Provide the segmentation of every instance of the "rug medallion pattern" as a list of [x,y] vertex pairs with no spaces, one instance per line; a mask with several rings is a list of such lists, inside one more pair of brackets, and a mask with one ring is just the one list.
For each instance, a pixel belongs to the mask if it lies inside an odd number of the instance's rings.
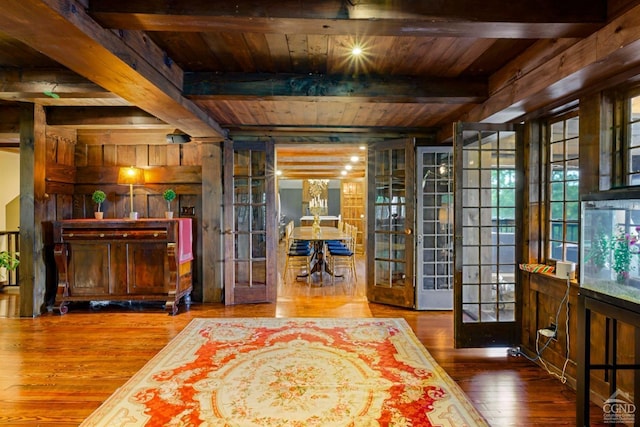
[[195,319],[141,370],[89,417],[81,426],[389,426],[482,426],[486,424],[458,387],[437,364],[415,336],[404,319],[366,319],[256,318],[252,319]]

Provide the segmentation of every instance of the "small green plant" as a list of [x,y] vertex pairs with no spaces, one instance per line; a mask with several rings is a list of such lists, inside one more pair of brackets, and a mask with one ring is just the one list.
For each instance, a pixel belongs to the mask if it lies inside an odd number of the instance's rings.
[[611,267],[617,274],[616,280],[622,284],[629,276],[631,269],[635,269],[632,263],[632,256],[636,256],[640,253],[640,249],[638,237],[638,233],[640,232],[640,227],[636,227],[634,232],[627,232],[623,229],[619,228],[618,233],[611,239],[610,244],[612,255],[612,263]]
[[92,195],[92,199],[97,205],[97,211],[101,213],[101,207],[102,203],[106,200],[106,196],[107,197],[105,192],[101,190],[96,190]]
[[607,263],[608,259],[609,250],[610,244],[607,236],[604,232],[600,232],[597,236],[591,243],[591,248],[586,257],[585,261],[589,262],[598,271],[605,267]]
[[171,209],[171,201],[173,201],[176,197],[177,196],[176,192],[172,189],[168,189],[163,192],[163,197],[165,201],[167,201],[168,210],[170,213]]
[[11,256],[9,252],[7,251],[0,251],[0,268],[5,268],[9,270],[13,270],[18,267],[19,263],[19,260]]

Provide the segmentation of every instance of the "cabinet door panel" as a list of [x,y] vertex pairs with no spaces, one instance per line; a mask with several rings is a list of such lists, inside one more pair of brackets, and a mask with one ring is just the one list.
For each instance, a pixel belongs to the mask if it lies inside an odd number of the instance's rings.
[[80,242],[74,243],[69,250],[70,254],[69,265],[70,287],[69,291],[71,296],[92,295],[109,295],[110,291],[110,252],[111,246],[109,243],[101,244],[89,243],[91,244],[84,244]]
[[127,252],[129,271],[129,281],[128,294],[143,294],[164,293],[168,291],[165,284],[170,283],[168,275],[169,271],[167,261],[167,248],[166,244],[158,243],[147,243],[143,244],[135,244],[127,245]]

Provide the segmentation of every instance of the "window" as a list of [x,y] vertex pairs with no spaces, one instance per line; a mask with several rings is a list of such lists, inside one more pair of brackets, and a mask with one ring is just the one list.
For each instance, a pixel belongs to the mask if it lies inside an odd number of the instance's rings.
[[627,111],[624,112],[625,128],[626,134],[623,140],[625,144],[625,157],[623,173],[625,177],[624,181],[626,185],[640,185],[640,95],[631,95],[627,100],[626,104],[623,108]]
[[547,190],[548,210],[547,220],[548,246],[547,256],[549,260],[559,261],[566,261],[578,263],[579,253],[578,249],[579,229],[579,118],[577,111],[549,121],[547,128],[548,178]]

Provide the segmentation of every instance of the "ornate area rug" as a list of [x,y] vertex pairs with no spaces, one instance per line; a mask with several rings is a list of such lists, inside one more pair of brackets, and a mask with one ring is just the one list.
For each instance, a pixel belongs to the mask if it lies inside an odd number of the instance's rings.
[[86,420],[82,426],[346,426],[487,426],[485,422],[451,378],[441,369],[419,341],[404,319],[247,318],[243,319],[195,319],[162,350]]

